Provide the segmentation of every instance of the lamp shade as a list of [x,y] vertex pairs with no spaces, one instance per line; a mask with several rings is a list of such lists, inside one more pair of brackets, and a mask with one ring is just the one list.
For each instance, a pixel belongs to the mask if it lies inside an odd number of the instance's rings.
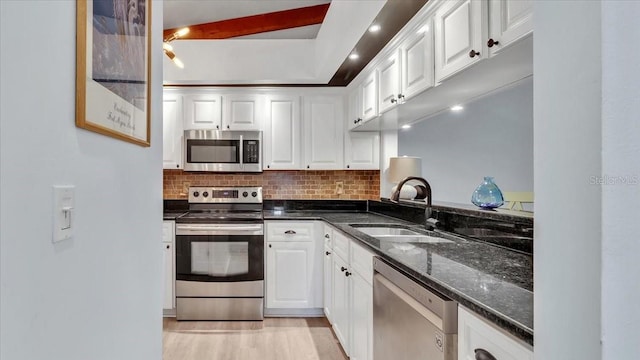
[[421,158],[417,157],[401,156],[403,157],[390,157],[390,165],[388,175],[388,180],[392,183],[398,183],[404,179],[411,176],[421,176]]

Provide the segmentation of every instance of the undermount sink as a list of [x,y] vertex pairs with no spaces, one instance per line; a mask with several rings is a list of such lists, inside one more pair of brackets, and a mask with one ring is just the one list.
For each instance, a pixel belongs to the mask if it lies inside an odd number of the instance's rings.
[[407,243],[440,243],[453,242],[450,240],[439,237],[426,234],[402,227],[398,226],[371,226],[352,224],[351,226],[355,228],[359,231],[367,235],[374,237],[382,242]]

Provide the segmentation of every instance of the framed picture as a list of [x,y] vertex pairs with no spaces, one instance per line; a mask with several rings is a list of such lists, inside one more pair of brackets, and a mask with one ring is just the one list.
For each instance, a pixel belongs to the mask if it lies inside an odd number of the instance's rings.
[[143,146],[150,146],[150,58],[151,0],[77,0],[77,20],[76,99],[76,126],[85,129]]

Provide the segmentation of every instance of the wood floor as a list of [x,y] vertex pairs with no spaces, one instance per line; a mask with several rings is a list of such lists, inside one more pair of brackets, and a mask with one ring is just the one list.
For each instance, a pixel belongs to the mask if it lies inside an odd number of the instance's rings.
[[311,360],[315,359],[340,360],[346,360],[347,358],[332,331],[329,322],[324,318],[266,318],[263,322],[183,321],[179,322],[172,318],[163,318],[163,360],[249,360],[253,359],[264,360]]

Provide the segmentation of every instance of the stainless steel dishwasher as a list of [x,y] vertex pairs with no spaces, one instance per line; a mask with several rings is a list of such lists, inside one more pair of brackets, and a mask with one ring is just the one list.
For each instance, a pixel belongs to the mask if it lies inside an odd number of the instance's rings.
[[425,360],[457,360],[457,304],[453,301],[431,291],[407,277],[378,257],[373,260],[374,269],[373,294],[373,354],[374,360],[412,360],[416,359]]

